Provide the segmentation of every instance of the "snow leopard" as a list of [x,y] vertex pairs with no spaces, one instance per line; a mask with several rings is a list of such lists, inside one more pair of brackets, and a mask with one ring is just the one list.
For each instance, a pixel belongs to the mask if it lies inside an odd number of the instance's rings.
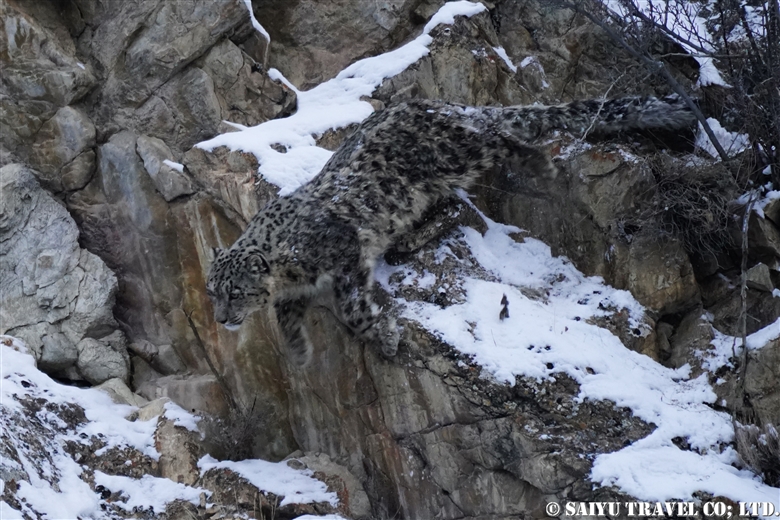
[[329,291],[337,318],[365,342],[377,345],[386,358],[396,355],[400,333],[393,317],[375,302],[374,271],[377,259],[395,243],[402,241],[429,209],[452,195],[456,189],[468,190],[481,176],[511,157],[524,159],[537,168],[555,167],[532,143],[559,129],[577,135],[644,129],[679,129],[693,125],[694,115],[680,98],[626,97],[607,100],[583,100],[555,106],[476,107],[430,100],[404,101],[373,113],[343,142],[319,173],[309,182],[287,196],[271,201],[252,218],[244,232],[229,249],[217,250],[207,278],[207,292],[213,303],[215,320],[231,330],[237,329],[251,312],[271,306],[293,362],[305,366],[312,356],[312,346],[304,324],[305,312],[317,296]]

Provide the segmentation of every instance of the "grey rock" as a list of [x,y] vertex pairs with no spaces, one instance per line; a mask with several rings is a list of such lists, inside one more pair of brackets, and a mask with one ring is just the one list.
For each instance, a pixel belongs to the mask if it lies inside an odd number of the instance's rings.
[[3,71],[3,82],[8,88],[11,95],[18,99],[43,101],[59,107],[68,105],[84,96],[95,83],[95,78],[88,67],[80,65],[74,54],[74,48],[63,48],[59,43],[62,39],[17,8],[16,3],[2,2],[0,9],[4,23],[0,30],[0,41],[10,42],[0,54],[0,67]]
[[254,61],[230,40],[226,39],[213,47],[204,58],[198,61],[198,65],[212,78],[215,92],[221,108],[222,119],[247,126],[253,126],[293,111],[296,105],[296,93],[280,82],[272,80],[264,70],[257,70]]
[[748,234],[748,240],[751,253],[758,256],[761,260],[770,263],[775,259],[780,257],[780,227],[774,224],[770,219],[764,218],[754,212],[750,215]]
[[113,308],[117,287],[117,280],[114,274],[98,256],[82,248],[79,257],[79,264],[84,273],[79,285],[79,295],[72,308],[70,319],[62,325],[63,332],[75,342],[81,337],[87,335],[100,337],[108,334],[116,329],[116,322],[113,315]]
[[[33,166],[42,174],[39,179],[46,187],[60,192],[63,188],[61,169],[67,164],[77,158],[83,151],[94,146],[96,135],[95,127],[87,116],[82,111],[69,107],[60,108],[53,118],[45,122],[37,134],[31,151],[30,160]],[[76,168],[86,169],[88,165],[75,165]],[[77,183],[79,176],[77,172]],[[71,176],[75,173],[71,171]]]
[[775,198],[768,203],[763,209],[766,218],[772,221],[776,226],[780,227],[780,198]]
[[157,346],[146,340],[138,340],[130,344],[129,349],[152,367],[158,373],[164,375],[169,375],[186,371],[186,367],[172,346],[168,344]]
[[92,338],[84,338],[77,344],[78,354],[78,361],[76,366],[82,378],[94,385],[100,384],[112,378],[117,378],[125,382],[129,380],[130,370],[129,358],[126,351],[121,350],[125,346],[124,337],[120,331],[116,331],[115,333],[100,340]]
[[771,293],[775,288],[771,278],[769,267],[765,264],[759,263],[747,270],[746,275],[746,283],[750,288],[765,292]]
[[371,504],[363,486],[357,478],[344,466],[334,463],[327,454],[310,452],[305,454],[299,453],[288,459],[288,465],[292,465],[297,469],[306,469],[324,474],[318,478],[328,481],[332,488],[336,479],[341,481],[348,497],[348,511],[351,518],[359,519],[371,517]]
[[[255,4],[255,13],[257,18],[271,34],[271,42],[268,66],[284,70],[287,77],[301,89],[306,89],[332,77],[355,60],[369,54],[373,55],[388,49],[390,42],[403,40],[410,32],[409,18],[419,3],[406,0],[395,0],[377,3],[348,0],[325,4],[318,4],[312,0],[295,3],[276,1]],[[254,59],[262,63],[263,57],[255,54]]]
[[149,402],[137,411],[136,420],[145,422],[161,415],[165,412],[165,404],[171,401],[170,399],[163,397],[164,398],[159,398]]
[[159,95],[172,112],[175,121],[172,135],[168,136],[167,142],[179,150],[186,150],[196,143],[207,139],[215,135],[222,118],[221,106],[214,90],[213,79],[201,69],[196,67],[190,67],[185,72],[176,76],[160,88]]
[[200,410],[217,415],[224,415],[227,411],[227,406],[220,386],[214,375],[192,375],[188,377],[177,375],[164,376],[144,383],[135,389],[139,394],[151,401],[162,397],[166,397],[175,402],[188,411]]
[[155,345],[148,341],[142,339],[131,342],[128,346],[129,351],[138,356],[148,363],[152,359],[157,355],[158,349]]
[[[249,23],[245,5],[235,0],[195,0],[191,2],[160,3],[153,0],[144,0],[136,4],[124,4],[116,11],[105,12],[107,19],[96,30],[89,43],[89,51],[109,70],[98,111],[98,124],[110,126],[116,123],[133,129],[133,121],[124,112],[125,107],[136,107],[142,103],[163,84],[174,78],[174,84],[181,84],[174,77],[192,61],[204,53],[225,34]],[[198,128],[187,127],[187,131],[198,133]],[[192,105],[203,100],[191,98]],[[179,127],[178,132],[185,132],[184,127]],[[144,133],[155,134],[139,128]],[[197,90],[199,96],[203,90]]]
[[757,416],[758,424],[770,424],[777,425],[780,421],[780,378],[778,378],[778,367],[780,367],[780,339],[776,339],[769,342],[761,348],[751,352],[748,362],[745,377],[745,394],[750,396],[750,401]]
[[152,362],[152,366],[161,373],[165,375],[168,375],[185,372],[187,368],[172,345],[168,344],[164,344],[159,346],[157,355]]
[[275,195],[278,189],[264,181],[257,179],[258,162],[254,155],[238,151],[230,151],[221,146],[212,152],[207,152],[199,148],[193,148],[186,152],[182,160],[186,168],[205,189],[209,193],[223,201],[242,217],[242,224],[249,221],[260,208]]
[[137,153],[137,138],[132,132],[124,131],[114,135],[98,149],[97,171],[92,181],[82,190],[71,195],[68,199],[69,206],[80,223],[83,243],[110,265],[121,266],[123,276],[117,296],[116,316],[127,324],[134,337],[148,338],[155,343],[168,343],[164,318],[154,310],[156,305],[166,309],[180,305],[180,281],[177,274],[178,262],[178,230],[171,222],[170,209],[152,181]]
[[678,368],[688,363],[692,368],[692,376],[696,378],[701,372],[701,353],[706,352],[712,348],[711,343],[715,336],[712,325],[706,318],[702,307],[697,307],[686,315],[676,328],[670,340],[671,348],[671,356],[667,364],[674,368]]
[[63,166],[60,171],[60,177],[63,189],[67,191],[79,190],[85,187],[91,179],[96,169],[96,153],[92,150],[87,150],[77,156],[69,163]]
[[166,201],[170,201],[180,196],[195,193],[195,188],[188,175],[173,168],[164,162],[166,160],[174,162],[172,152],[162,140],[152,137],[140,136],[137,141],[137,151],[144,163],[144,167],[151,177],[158,191],[162,194]]
[[170,139],[175,127],[175,120],[173,110],[159,97],[153,94],[136,110],[133,116],[133,120],[137,129],[141,132],[162,139]]
[[159,463],[160,476],[164,477],[183,484],[194,485],[200,476],[198,461],[203,455],[199,432],[192,431],[180,426],[176,426],[173,420],[166,418],[163,414],[158,421],[157,429],[155,431],[155,447],[160,454]]
[[[163,376],[156,371],[141,357],[137,355],[131,355],[132,373],[132,379],[131,386],[146,398],[152,400],[155,397],[150,398],[150,394],[144,395],[140,389],[145,387],[148,384],[153,385],[154,380],[158,379]],[[133,342],[130,346],[131,349],[138,346],[138,342]]]
[[41,337],[42,345],[41,357],[38,364],[40,369],[49,372],[55,372],[73,366],[76,362],[78,358],[78,351],[75,345],[62,333],[55,333]]
[[[717,329],[725,334],[736,337],[741,337],[742,331],[740,318],[742,311],[742,302],[739,277],[737,277],[727,293],[706,309],[713,315],[712,325]],[[773,297],[772,293],[755,290],[748,290],[746,296],[746,310],[748,318],[745,324],[747,334],[751,334],[775,322],[780,314],[780,298]]]

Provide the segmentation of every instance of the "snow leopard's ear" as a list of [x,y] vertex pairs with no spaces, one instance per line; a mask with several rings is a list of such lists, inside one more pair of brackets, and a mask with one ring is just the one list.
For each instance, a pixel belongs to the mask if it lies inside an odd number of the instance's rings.
[[263,255],[257,251],[253,251],[248,256],[246,260],[246,266],[249,273],[255,277],[259,277],[270,272],[270,267],[267,261]]

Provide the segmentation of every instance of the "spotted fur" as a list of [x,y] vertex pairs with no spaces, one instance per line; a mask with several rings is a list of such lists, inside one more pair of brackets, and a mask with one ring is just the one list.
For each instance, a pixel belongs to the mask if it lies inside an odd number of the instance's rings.
[[[692,113],[676,98],[629,97],[604,101],[588,100],[558,106],[472,107],[422,100],[400,103],[371,115],[339,148],[316,178],[290,195],[275,200],[259,211],[233,246],[218,253],[208,276],[208,292],[214,304],[215,319],[229,328],[237,328],[251,312],[272,304],[285,341],[298,365],[307,364],[312,350],[303,323],[304,314],[314,297],[325,291],[332,291],[340,320],[361,338],[380,347],[385,356],[394,356],[400,336],[394,320],[373,302],[373,272],[376,258],[411,230],[427,210],[459,188],[468,189],[479,177],[510,156],[537,159],[541,153],[527,145],[554,130],[564,130],[577,134],[651,128],[681,128],[693,124]],[[546,161],[529,160],[539,168],[550,164]]]

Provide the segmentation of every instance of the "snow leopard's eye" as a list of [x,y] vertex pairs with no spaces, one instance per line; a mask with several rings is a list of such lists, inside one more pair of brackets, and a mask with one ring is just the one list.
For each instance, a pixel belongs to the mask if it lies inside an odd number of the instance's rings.
[[242,293],[240,289],[236,288],[235,288],[230,291],[229,295],[229,299],[231,300],[235,300],[241,297]]

